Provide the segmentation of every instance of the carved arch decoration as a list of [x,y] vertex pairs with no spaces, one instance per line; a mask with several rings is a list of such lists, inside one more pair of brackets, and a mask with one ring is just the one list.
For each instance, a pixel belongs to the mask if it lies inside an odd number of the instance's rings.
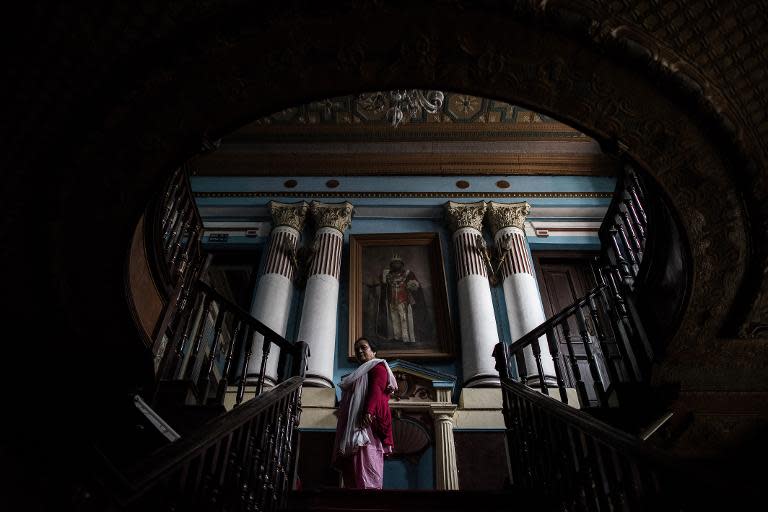
[[[82,83],[96,83],[101,75],[113,78],[89,115],[97,129],[83,128],[69,167],[102,193],[96,200],[72,180],[62,184],[61,196],[109,212],[91,228],[105,235],[97,241],[119,260],[145,202],[172,168],[199,151],[201,145],[252,120],[295,104],[337,95],[406,86],[443,89],[496,98],[537,110],[574,126],[602,142],[607,150],[624,153],[655,179],[676,207],[693,255],[693,291],[671,352],[699,351],[723,326],[746,337],[768,323],[768,295],[765,268],[768,183],[758,170],[766,164],[766,96],[748,101],[736,92],[766,85],[754,77],[751,61],[731,53],[727,64],[719,48],[728,35],[722,12],[708,14],[714,7],[705,1],[666,2],[661,10],[642,0],[529,2],[437,1],[422,2],[329,2],[308,6],[292,2],[231,3],[220,7],[178,7],[177,12],[145,17],[141,26],[102,32],[111,38],[92,33],[91,56],[103,65],[79,78]],[[72,122],[89,89],[53,82],[38,86],[58,90],[61,128]],[[113,281],[92,279],[89,284],[105,309],[102,322],[109,326],[113,317],[124,316],[117,304],[105,305],[103,297],[114,293]],[[60,240],[61,268],[76,268],[85,249],[81,241]],[[66,270],[62,278],[64,290],[87,278],[86,272]],[[62,207],[62,221],[74,224],[82,217],[83,207]],[[116,271],[118,264],[96,260],[89,269],[96,275]],[[760,37],[749,25],[749,9],[735,10],[745,33]],[[701,51],[681,38],[690,27]],[[715,42],[709,45],[698,36],[711,28]],[[97,51],[121,55],[112,62],[98,56]]]

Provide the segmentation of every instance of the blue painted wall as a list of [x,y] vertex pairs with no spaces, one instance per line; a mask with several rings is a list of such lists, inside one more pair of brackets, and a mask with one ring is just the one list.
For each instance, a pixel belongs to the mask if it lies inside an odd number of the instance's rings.
[[[218,217],[205,217],[203,221],[269,221],[266,206],[270,200],[289,202],[320,200],[330,203],[349,201],[356,206],[396,206],[404,209],[442,206],[448,200],[467,202],[482,200],[483,196],[457,198],[456,180],[463,179],[470,183],[468,193],[488,193],[487,200],[516,201],[526,200],[533,206],[560,208],[607,206],[610,202],[609,194],[614,190],[614,178],[574,176],[452,176],[448,177],[335,177],[341,184],[331,191],[324,184],[330,177],[295,177],[299,184],[294,189],[286,190],[283,184],[288,177],[271,178],[205,177],[192,177],[192,190],[202,193],[264,193],[263,197],[247,196],[197,197],[198,206],[221,212]],[[342,264],[337,329],[337,343],[334,376],[335,383],[355,368],[356,364],[348,360],[348,312],[349,236],[357,234],[425,232],[438,232],[440,239],[456,353],[460,350],[457,298],[451,235],[440,218],[404,219],[366,217],[354,219],[346,233]],[[597,236],[550,236],[529,239],[532,250],[595,250],[599,248]],[[499,338],[506,340],[510,338],[502,287],[497,287],[492,290]],[[419,361],[423,365],[440,372],[456,376],[458,383],[462,382],[460,357],[452,361]],[[287,339],[295,339],[304,293],[298,289],[294,296],[287,334]],[[525,193],[572,192],[571,197],[517,197],[501,200],[496,195],[501,192]],[[231,236],[228,243],[220,245],[241,250],[252,244],[264,244],[266,239]],[[303,192],[326,192],[333,197],[302,197]],[[502,178],[510,182],[510,188],[500,191],[495,183]],[[354,197],[372,191],[385,193],[386,197]],[[606,197],[578,197],[579,193],[601,193]],[[260,217],[242,213],[233,216],[231,212],[251,212],[261,210]],[[399,193],[405,193],[407,197],[392,197]],[[568,216],[567,220],[581,220]],[[546,218],[555,221],[557,216]],[[447,196],[438,196],[443,191]]]

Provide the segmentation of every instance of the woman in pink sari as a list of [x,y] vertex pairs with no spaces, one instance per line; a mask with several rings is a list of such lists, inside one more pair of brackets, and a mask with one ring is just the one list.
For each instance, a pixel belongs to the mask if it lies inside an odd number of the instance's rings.
[[355,354],[360,365],[354,372],[341,381],[342,397],[339,409],[334,450],[333,465],[342,472],[345,488],[364,489],[381,489],[383,482],[383,467],[385,454],[391,453],[393,449],[391,412],[389,406],[389,395],[398,388],[394,376],[385,360],[376,357],[376,348],[365,338],[360,338],[354,343]]

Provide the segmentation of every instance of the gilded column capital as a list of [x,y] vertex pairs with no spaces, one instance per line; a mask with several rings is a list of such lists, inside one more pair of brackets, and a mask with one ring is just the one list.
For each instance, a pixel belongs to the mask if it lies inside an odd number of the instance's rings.
[[530,212],[530,204],[526,202],[512,203],[498,203],[492,201],[488,203],[487,215],[493,236],[495,236],[498,231],[506,227],[515,227],[524,230],[524,224],[526,217]]
[[270,201],[269,208],[273,221],[273,227],[286,226],[293,228],[300,232],[303,230],[307,212],[309,205],[304,201],[297,203],[283,203],[275,201]]
[[351,219],[353,211],[353,205],[348,202],[331,204],[314,201],[311,204],[310,209],[316,228],[327,227],[331,227],[343,233],[347,227],[351,226]]
[[482,232],[482,223],[486,208],[486,203],[482,201],[470,203],[462,203],[450,201],[444,204],[445,212],[445,216],[451,230],[454,231],[466,227],[470,227]]

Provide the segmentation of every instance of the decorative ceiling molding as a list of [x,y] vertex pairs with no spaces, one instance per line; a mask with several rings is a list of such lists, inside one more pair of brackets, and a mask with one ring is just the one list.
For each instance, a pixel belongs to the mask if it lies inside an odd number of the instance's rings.
[[615,164],[613,159],[601,154],[564,154],[560,153],[540,154],[503,153],[488,154],[468,153],[398,153],[348,154],[294,153],[287,151],[281,154],[267,154],[255,152],[215,153],[195,161],[195,176],[278,176],[285,175],[302,176],[325,175],[428,175],[463,174],[502,175],[567,175],[610,176],[614,174]]
[[244,127],[223,139],[223,144],[276,141],[284,142],[321,141],[332,141],[343,140],[349,142],[355,142],[375,140],[385,141],[436,140],[480,140],[484,141],[539,140],[578,142],[592,142],[591,138],[561,123],[544,122],[540,123],[498,124],[453,123],[402,125],[395,130],[385,124],[330,125],[249,125]]
[[[458,93],[444,92],[444,101],[438,111],[434,113],[423,111],[413,119],[409,117],[406,124],[394,129],[386,115],[387,105],[382,109],[378,109],[365,98],[371,95],[350,95],[326,99],[288,108],[255,121],[240,131],[251,133],[258,132],[260,127],[288,126],[292,127],[321,126],[373,126],[389,128],[390,133],[398,133],[401,128],[421,125],[436,126],[466,125],[485,126],[519,126],[528,127],[545,124],[556,127],[558,131],[580,134],[577,130],[539,113],[501,101]],[[384,100],[388,103],[389,96],[384,94]]]

